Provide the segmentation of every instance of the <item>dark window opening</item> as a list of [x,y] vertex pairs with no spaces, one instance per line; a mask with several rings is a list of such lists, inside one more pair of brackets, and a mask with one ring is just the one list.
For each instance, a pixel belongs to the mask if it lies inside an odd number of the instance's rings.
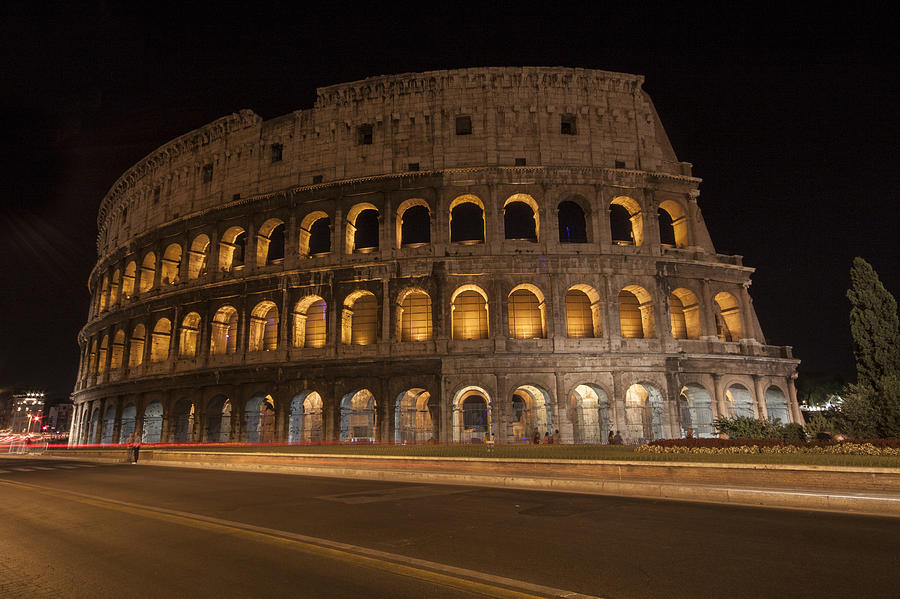
[[558,209],[559,239],[560,243],[587,243],[586,226],[586,221],[584,212],[580,205],[572,201],[564,201],[559,204]]
[[416,163],[409,163],[408,166],[408,171],[412,171],[413,172],[418,171],[420,170],[420,166],[418,162],[414,162]]
[[512,401],[512,405],[514,416],[514,422],[517,422],[521,421],[523,413],[525,412],[526,406],[524,400],[518,396],[514,396]]
[[467,202],[457,205],[451,212],[450,235],[452,243],[461,242],[473,242],[484,243],[484,219],[481,207],[473,203]]
[[560,133],[564,135],[576,135],[576,115],[562,115],[560,123]]
[[315,184],[321,184],[323,181],[323,175],[314,175],[312,178],[312,183]]
[[235,248],[232,257],[232,266],[235,267],[244,265],[247,237],[246,232],[242,232],[235,237],[234,244]]
[[161,188],[157,186],[154,190],[153,195],[153,203],[155,204],[159,203],[160,198],[161,194]]
[[665,210],[661,208],[658,211],[658,217],[660,241],[661,245],[672,247],[676,247],[675,233],[672,216]]
[[515,240],[524,240],[536,242],[537,238],[534,214],[532,208],[527,204],[523,202],[510,202],[504,209],[504,220],[505,238]]
[[455,120],[455,125],[456,135],[468,135],[472,134],[472,121],[471,116],[464,115],[462,116],[457,116]]
[[208,183],[212,181],[213,173],[213,164],[207,164],[202,167],[202,183]]
[[366,209],[359,213],[356,219],[354,237],[354,247],[356,251],[363,250],[373,250],[379,248],[379,232],[378,211],[373,209]]
[[413,206],[405,211],[402,215],[401,230],[401,246],[421,245],[430,243],[430,217],[429,210],[423,206]]
[[526,166],[526,159],[524,158],[515,158],[515,166],[520,167]]
[[241,194],[239,193],[235,193],[232,198],[234,202],[235,201],[238,200],[241,198]]
[[487,406],[485,400],[479,397],[472,397],[465,400],[463,404],[463,423],[465,429],[475,429],[476,432],[487,432]]
[[321,218],[314,222],[309,231],[310,235],[309,240],[309,255],[329,253],[331,249],[331,230],[329,218]]
[[610,206],[610,221],[612,240],[614,244],[625,245],[633,245],[632,225],[629,212],[622,206],[614,204]]
[[615,162],[615,168],[619,169],[623,169],[627,167],[625,161],[617,160]]
[[371,145],[373,142],[373,126],[370,124],[366,124],[358,126],[357,131],[357,141],[358,145]]
[[269,235],[269,243],[266,264],[271,264],[277,260],[284,259],[285,239],[284,231],[286,226],[282,224],[275,227]]
[[271,162],[278,162],[282,161],[283,155],[283,145],[280,143],[275,143],[271,145]]

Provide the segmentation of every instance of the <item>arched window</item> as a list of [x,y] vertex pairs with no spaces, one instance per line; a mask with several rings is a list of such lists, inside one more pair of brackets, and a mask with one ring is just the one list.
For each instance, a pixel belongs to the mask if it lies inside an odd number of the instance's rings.
[[534,285],[520,285],[511,292],[508,299],[509,334],[512,339],[525,339],[544,338],[546,334],[545,320],[544,315],[545,305],[542,293]]
[[717,327],[717,334],[720,340],[734,342],[740,341],[742,337],[742,328],[740,307],[737,301],[733,295],[727,292],[720,292],[714,297],[716,310],[715,314]]
[[662,438],[664,434],[663,424],[664,410],[661,392],[655,387],[646,383],[637,383],[632,385],[627,389],[625,398],[626,426],[627,439],[632,442],[642,442]]
[[108,306],[111,308],[117,305],[121,283],[121,273],[119,269],[116,269],[113,273],[111,282],[109,300]]
[[525,194],[515,194],[506,200],[504,207],[504,231],[506,239],[537,242],[539,235],[539,213],[537,204],[532,196]]
[[471,244],[484,243],[485,235],[484,206],[480,199],[473,195],[464,195],[458,197],[451,202],[450,209],[450,239],[451,243]]
[[622,338],[650,338],[655,336],[655,326],[654,322],[652,298],[644,288],[636,285],[626,286],[618,295],[621,333]]
[[602,320],[600,311],[599,294],[590,286],[580,284],[572,287],[568,290],[565,297],[567,336],[571,338],[590,338],[602,336]]
[[278,328],[279,322],[277,305],[273,302],[269,301],[263,301],[256,305],[251,312],[249,334],[248,351],[271,351],[277,349],[278,341]]
[[731,410],[734,417],[756,418],[756,412],[751,392],[747,388],[740,384],[731,384],[726,391],[725,395],[731,406]]
[[91,341],[89,360],[89,373],[92,375],[97,373],[97,342],[96,338]]
[[256,264],[262,266],[274,264],[283,259],[285,242],[284,233],[284,223],[280,219],[274,218],[264,222],[257,233]]
[[220,241],[219,248],[219,270],[223,272],[230,272],[235,268],[243,266],[244,262],[246,246],[246,232],[242,227],[236,226],[232,226],[225,231]]
[[660,244],[680,248],[684,248],[688,246],[688,233],[687,220],[684,209],[680,203],[672,200],[667,200],[660,203],[659,212]]
[[367,389],[362,389],[354,393],[350,393],[344,396],[341,402],[340,441],[375,441],[377,426],[377,414],[375,396]]
[[399,310],[400,336],[400,341],[425,341],[432,339],[432,304],[430,296],[422,290],[411,290],[401,295]]
[[568,200],[561,202],[558,206],[558,215],[559,239],[560,243],[587,243],[586,219],[584,211],[580,205],[573,201]]
[[197,356],[199,342],[201,318],[199,314],[195,312],[191,312],[185,316],[182,322],[179,343],[179,356],[186,358],[193,358]]
[[161,281],[162,285],[172,285],[179,282],[182,254],[182,247],[178,244],[170,244],[165,251],[161,263]]
[[695,294],[688,289],[678,288],[671,293],[669,299],[669,305],[672,336],[677,339],[699,339],[701,334],[699,303]]
[[129,298],[134,295],[136,278],[136,263],[132,260],[127,265],[123,277],[122,293],[124,298]]
[[456,290],[451,298],[452,339],[459,340],[487,339],[489,335],[487,295],[478,287],[472,285],[462,287]]
[[315,211],[305,216],[301,222],[300,229],[300,254],[304,256],[313,256],[330,253],[331,249],[331,230],[330,219],[325,212],[319,211]]
[[765,402],[769,421],[780,421],[783,425],[791,422],[787,399],[783,391],[779,387],[771,386],[765,391]]
[[217,355],[234,354],[237,350],[237,339],[238,317],[237,310],[231,306],[223,306],[217,311],[211,324],[210,355]]
[[171,335],[171,323],[169,319],[165,318],[160,318],[156,323],[152,335],[151,354],[150,358],[151,362],[160,362],[168,360]]
[[153,287],[155,272],[156,258],[154,252],[148,252],[143,259],[141,269],[139,289],[142,294]]
[[348,214],[346,226],[346,241],[347,253],[370,253],[376,251],[379,246],[379,212],[374,205],[367,203],[361,203],[352,207]]
[[568,414],[572,424],[574,443],[580,443],[599,444],[608,442],[606,433],[610,427],[608,394],[601,388],[592,384],[580,384],[574,388],[569,398],[569,407]]
[[125,330],[119,329],[116,333],[113,340],[110,367],[110,369],[118,369],[122,367],[125,348]]
[[418,247],[430,243],[430,209],[424,200],[416,198],[403,201],[397,211],[397,239],[398,247]]
[[613,199],[610,205],[610,223],[613,245],[630,245],[641,246],[643,241],[643,223],[641,209],[637,201],[632,198],[624,196],[620,196]]
[[355,291],[345,298],[342,320],[342,340],[343,344],[362,345],[369,345],[377,342],[377,317],[378,305],[377,300],[372,293],[365,291]]
[[492,429],[490,403],[490,397],[483,388],[472,386],[457,390],[452,403],[453,407],[452,416],[452,439],[456,442],[482,442],[488,438]]
[[108,350],[108,335],[104,335],[102,338],[99,349],[98,357],[97,370],[98,373],[103,373],[105,369],[106,365],[106,361]]
[[143,324],[137,324],[132,332],[129,349],[129,367],[135,367],[141,365],[143,361],[144,346],[146,333],[145,332],[145,328]]
[[98,299],[98,312],[102,312],[107,309],[108,295],[108,277],[104,274],[102,281]]
[[194,239],[191,244],[188,261],[188,280],[194,280],[207,274],[210,240],[206,234],[199,234]]
[[326,344],[327,317],[326,303],[320,296],[306,296],[297,302],[294,311],[293,345],[299,348],[321,348]]

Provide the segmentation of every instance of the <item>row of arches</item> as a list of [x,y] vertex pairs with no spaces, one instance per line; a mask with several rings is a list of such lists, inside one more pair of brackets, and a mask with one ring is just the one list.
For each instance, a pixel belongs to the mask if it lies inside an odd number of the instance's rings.
[[[166,362],[174,349],[178,358],[197,358],[206,337],[210,355],[236,354],[242,348],[239,310],[228,303],[218,308],[208,321],[209,328],[204,337],[204,319],[199,312],[189,311],[181,320],[178,337],[173,345],[174,323],[166,316],[157,318],[149,332],[144,323],[136,323],[129,332],[119,327],[111,336],[105,333],[90,340],[83,373],[102,374],[109,364],[110,369],[139,366],[146,358],[151,362]],[[491,337],[488,294],[479,285],[467,284],[454,289],[450,297],[450,338],[456,340],[487,339]],[[506,297],[508,336],[514,339],[540,339],[548,336],[547,302],[541,289],[532,284],[519,284]],[[343,345],[371,345],[379,341],[379,303],[374,293],[367,290],[356,290],[346,295],[340,308],[340,340]],[[432,298],[423,288],[410,287],[399,293],[395,307],[395,340],[402,342],[430,341],[435,334]],[[604,336],[599,291],[585,283],[570,286],[565,295],[565,335],[570,338],[598,338]],[[327,344],[329,310],[325,299],[317,295],[302,296],[294,305],[288,343],[295,348],[321,348]],[[651,294],[640,285],[630,285],[620,290],[617,296],[620,332],[624,339],[656,337],[655,310]],[[272,351],[279,348],[281,329],[279,307],[273,300],[262,300],[249,311],[246,338],[246,352]],[[679,287],[668,297],[669,331],[675,339],[699,339],[702,332],[700,302],[692,291]],[[739,341],[743,336],[740,307],[734,295],[723,291],[713,296],[717,338],[723,341]]]
[[[713,419],[718,415],[760,417],[790,422],[787,397],[781,387],[769,385],[760,399],[766,411],[756,405],[751,390],[735,381],[725,389],[725,402],[718,406],[704,385],[689,382],[680,389],[674,406],[667,406],[662,390],[651,382],[639,381],[628,386],[621,401],[612,402],[603,385],[587,382],[576,385],[558,406],[549,390],[536,383],[517,386],[506,401],[497,402],[482,385],[463,385],[454,392],[445,406],[425,387],[407,388],[384,404],[369,387],[359,387],[341,395],[332,406],[313,388],[296,393],[283,404],[271,394],[255,394],[243,402],[219,393],[203,404],[182,396],[167,407],[159,400],[149,401],[139,413],[137,402],[95,402],[81,405],[76,415],[73,438],[77,444],[100,443],[122,443],[138,428],[143,443],[215,443],[238,442],[254,443],[376,442],[411,444],[433,442],[479,443],[488,440],[504,443],[528,443],[536,435],[558,433],[561,443],[605,444],[611,431],[619,431],[628,442],[635,443],[687,434],[703,437],[714,436]],[[329,418],[335,419],[333,428],[326,425]]]
[[[279,218],[268,218],[255,232],[255,244],[248,243],[248,229],[237,225],[228,227],[220,236],[216,255],[212,256],[212,240],[206,232],[196,235],[185,249],[178,243],[169,243],[158,257],[155,251],[147,251],[140,259],[129,260],[123,268],[116,268],[102,276],[95,294],[95,313],[109,309],[120,301],[151,290],[197,279],[208,274],[213,258],[215,271],[226,273],[241,269],[248,263],[261,267],[281,263],[286,256],[286,222]],[[380,211],[374,204],[363,202],[350,207],[343,224],[345,252],[349,254],[374,252],[380,248]],[[449,207],[449,242],[467,245],[485,243],[485,205],[478,196],[467,194],[451,200]],[[431,243],[432,214],[430,204],[423,199],[413,198],[400,203],[395,216],[396,247],[420,247]],[[503,203],[504,239],[538,243],[540,236],[540,211],[536,200],[529,194],[513,194]],[[644,218],[640,202],[628,196],[616,196],[609,204],[611,240],[614,245],[644,245]],[[304,216],[295,232],[299,255],[313,257],[332,252],[332,216],[319,209]],[[588,243],[588,220],[583,197],[563,200],[556,206],[559,243]],[[657,216],[661,245],[673,247],[686,247],[688,243],[687,226],[684,207],[677,201],[667,200],[660,203]]]

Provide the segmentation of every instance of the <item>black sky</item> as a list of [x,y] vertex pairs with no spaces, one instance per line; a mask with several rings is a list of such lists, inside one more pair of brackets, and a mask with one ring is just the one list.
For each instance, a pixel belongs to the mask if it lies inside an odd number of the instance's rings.
[[87,277],[96,259],[96,212],[103,195],[125,169],[168,140],[239,109],[250,108],[267,119],[313,105],[316,87],[382,74],[475,66],[575,66],[642,74],[679,158],[694,164],[694,174],[702,178],[700,205],[718,252],[744,255],[744,264],[756,267],[751,294],[769,343],[793,345],[805,371],[853,375],[845,296],[850,262],[858,254],[870,260],[891,292],[900,293],[896,229],[900,223],[900,123],[896,37],[890,16],[842,7],[840,12],[774,9],[722,12],[674,7],[619,8],[616,4],[542,4],[530,11],[526,4],[385,6],[367,2],[314,8],[292,3],[194,6],[159,3],[144,6],[88,1],[36,8],[34,2],[11,2],[2,7],[2,92],[5,192],[0,198],[0,385],[31,384],[64,394],[72,390],[78,357],[76,336],[88,313]]

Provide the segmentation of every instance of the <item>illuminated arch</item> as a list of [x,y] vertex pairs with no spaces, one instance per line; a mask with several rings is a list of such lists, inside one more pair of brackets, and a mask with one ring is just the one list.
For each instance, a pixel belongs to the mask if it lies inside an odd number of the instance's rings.
[[729,385],[725,392],[726,398],[730,404],[732,413],[734,417],[738,417],[757,418],[756,410],[753,399],[753,395],[749,389],[740,383],[734,383]]
[[531,195],[521,193],[510,196],[504,203],[504,235],[506,239],[514,239],[538,242],[540,233],[540,221],[538,204]]
[[772,385],[765,391],[765,401],[768,420],[773,421],[778,420],[783,424],[791,423],[790,413],[786,396],[783,390],[776,386]]
[[378,339],[377,330],[378,317],[377,319],[378,304],[377,299],[371,291],[357,290],[345,297],[341,320],[342,343],[350,345],[368,345],[376,343]]
[[182,321],[179,342],[179,356],[185,358],[196,358],[198,351],[200,336],[201,316],[196,312],[191,312],[186,315]]
[[270,394],[264,395],[255,395],[246,402],[244,411],[245,439],[246,443],[270,443],[274,441],[275,416],[275,400]]
[[207,274],[210,240],[209,236],[201,233],[193,239],[189,253],[188,262],[188,280],[194,280]]
[[125,332],[123,329],[119,329],[115,334],[112,345],[112,352],[111,356],[110,369],[118,369],[122,367],[125,350]]
[[299,250],[301,255],[306,256],[312,256],[320,254],[325,254],[331,252],[331,228],[329,216],[323,211],[313,211],[305,216],[301,221],[300,228]]
[[542,437],[546,432],[553,436],[554,427],[549,393],[543,388],[533,385],[521,385],[513,391],[509,408],[511,409],[507,425],[507,441],[520,443],[533,441],[534,430],[538,430],[538,436]]
[[397,248],[408,247],[418,247],[430,243],[430,207],[424,199],[418,198],[411,198],[402,202],[396,212],[396,240]]
[[695,437],[713,437],[715,432],[713,422],[712,399],[710,394],[706,388],[696,383],[690,383],[682,387],[679,399],[681,410],[682,429],[684,434],[691,428]]
[[348,213],[345,225],[345,246],[347,254],[358,253],[371,253],[379,248],[379,210],[371,203],[363,202],[353,206]]
[[230,441],[232,428],[231,424],[232,416],[232,404],[231,400],[223,395],[220,395],[213,398],[208,402],[206,410],[206,441],[212,443],[224,443]]
[[102,312],[106,310],[108,306],[108,291],[109,283],[107,275],[103,275],[101,286],[98,296],[98,312]]
[[692,291],[684,288],[679,288],[672,291],[669,297],[670,322],[672,335],[676,339],[699,339],[701,335],[701,313],[698,299]]
[[256,249],[256,262],[257,266],[264,266],[275,263],[284,258],[284,246],[285,242],[284,233],[285,224],[281,219],[275,218],[270,218],[261,225],[257,233],[256,240],[257,244]]
[[651,338],[655,336],[654,308],[651,295],[642,287],[637,285],[629,285],[620,291],[618,297],[621,334],[622,338]]
[[134,433],[137,413],[136,406],[130,402],[124,408],[121,416],[118,443],[123,443]]
[[219,244],[219,263],[218,267],[221,272],[230,272],[237,267],[243,266],[245,258],[246,246],[246,231],[241,226],[233,226],[226,229],[221,238]]
[[162,286],[173,285],[179,283],[182,257],[182,246],[176,243],[167,246],[163,255],[161,262],[161,269],[160,278]]
[[160,443],[161,439],[162,426],[164,415],[164,408],[161,402],[157,401],[153,401],[147,405],[144,411],[143,424],[141,435],[141,442],[148,444]]
[[433,335],[432,310],[432,302],[429,294],[420,288],[407,288],[400,292],[397,299],[396,320],[398,328],[397,337],[400,341],[424,341],[431,340]]
[[613,244],[620,245],[630,245],[641,246],[643,242],[643,219],[640,204],[633,198],[626,196],[617,196],[610,203],[610,222]]
[[520,284],[510,291],[507,302],[509,326],[509,334],[511,338],[522,339],[545,338],[547,333],[545,312],[546,308],[544,297],[540,289],[532,284]]
[[176,443],[187,443],[192,441],[195,419],[195,407],[192,401],[182,396],[174,405],[172,412],[173,429],[172,434],[172,441]]
[[375,442],[377,427],[377,406],[375,397],[369,389],[361,389],[347,394],[342,398],[340,408],[340,441],[356,441]]
[[98,374],[103,373],[106,367],[106,359],[108,351],[108,346],[109,342],[108,335],[104,334],[101,340],[99,348],[98,355],[97,370]]
[[687,221],[684,209],[680,203],[673,200],[665,200],[659,204],[660,244],[672,246],[679,248],[684,248],[688,246],[688,236]]
[[238,323],[238,314],[236,309],[229,304],[218,309],[211,323],[210,350],[210,355],[223,355],[236,353],[237,349]]
[[144,345],[145,347],[146,330],[143,324],[139,324],[134,327],[130,338],[129,351],[129,367],[136,367],[141,365],[143,361]]
[[152,333],[150,360],[152,362],[161,362],[168,359],[171,336],[171,321],[164,317],[157,320]]
[[452,402],[452,441],[457,442],[483,442],[491,439],[492,424],[491,399],[487,391],[477,386],[468,386],[460,389],[455,393]]
[[568,289],[565,297],[567,337],[572,338],[597,338],[602,337],[602,317],[599,293],[591,286],[584,284],[575,284]]
[[422,388],[412,388],[402,392],[397,396],[395,404],[395,443],[405,444],[424,443],[438,438],[439,407],[436,398],[433,398],[429,392]]
[[716,309],[715,313],[717,328],[717,335],[721,341],[740,341],[743,336],[742,332],[741,311],[739,303],[734,296],[730,293],[724,291],[717,294],[714,298]]
[[608,438],[607,432],[610,428],[609,409],[609,401],[607,393],[599,386],[588,383],[576,385],[570,394],[567,414],[573,428],[572,433],[572,439],[573,443],[598,444],[606,443]]
[[143,257],[141,269],[139,288],[140,294],[148,291],[153,287],[155,274],[156,258],[154,252],[149,252]]
[[262,301],[255,306],[251,312],[248,335],[248,352],[276,350],[278,346],[279,324],[278,308],[273,301]]
[[467,245],[484,243],[486,232],[484,204],[476,195],[466,194],[458,197],[451,201],[449,208],[450,219],[449,223],[450,229],[450,242]]
[[110,291],[108,306],[111,308],[117,304],[119,296],[119,292],[121,284],[121,272],[118,268],[114,270],[111,280]]
[[294,397],[290,405],[289,432],[288,443],[310,443],[321,442],[323,429],[322,423],[323,413],[323,402],[319,393],[314,391],[304,391]]
[[489,319],[487,294],[479,286],[469,284],[461,286],[455,290],[451,296],[451,319],[452,339],[457,340],[484,339],[489,338]]
[[294,348],[320,348],[326,344],[327,336],[327,306],[324,299],[316,295],[310,295],[300,299],[295,305],[293,314],[294,318],[292,339]]
[[644,382],[632,384],[627,390],[625,397],[626,425],[626,437],[631,442],[642,442],[664,438],[663,425],[664,414],[662,394],[654,385]]
[[126,266],[123,277],[122,292],[123,298],[130,298],[135,294],[136,274],[136,262],[132,259]]

